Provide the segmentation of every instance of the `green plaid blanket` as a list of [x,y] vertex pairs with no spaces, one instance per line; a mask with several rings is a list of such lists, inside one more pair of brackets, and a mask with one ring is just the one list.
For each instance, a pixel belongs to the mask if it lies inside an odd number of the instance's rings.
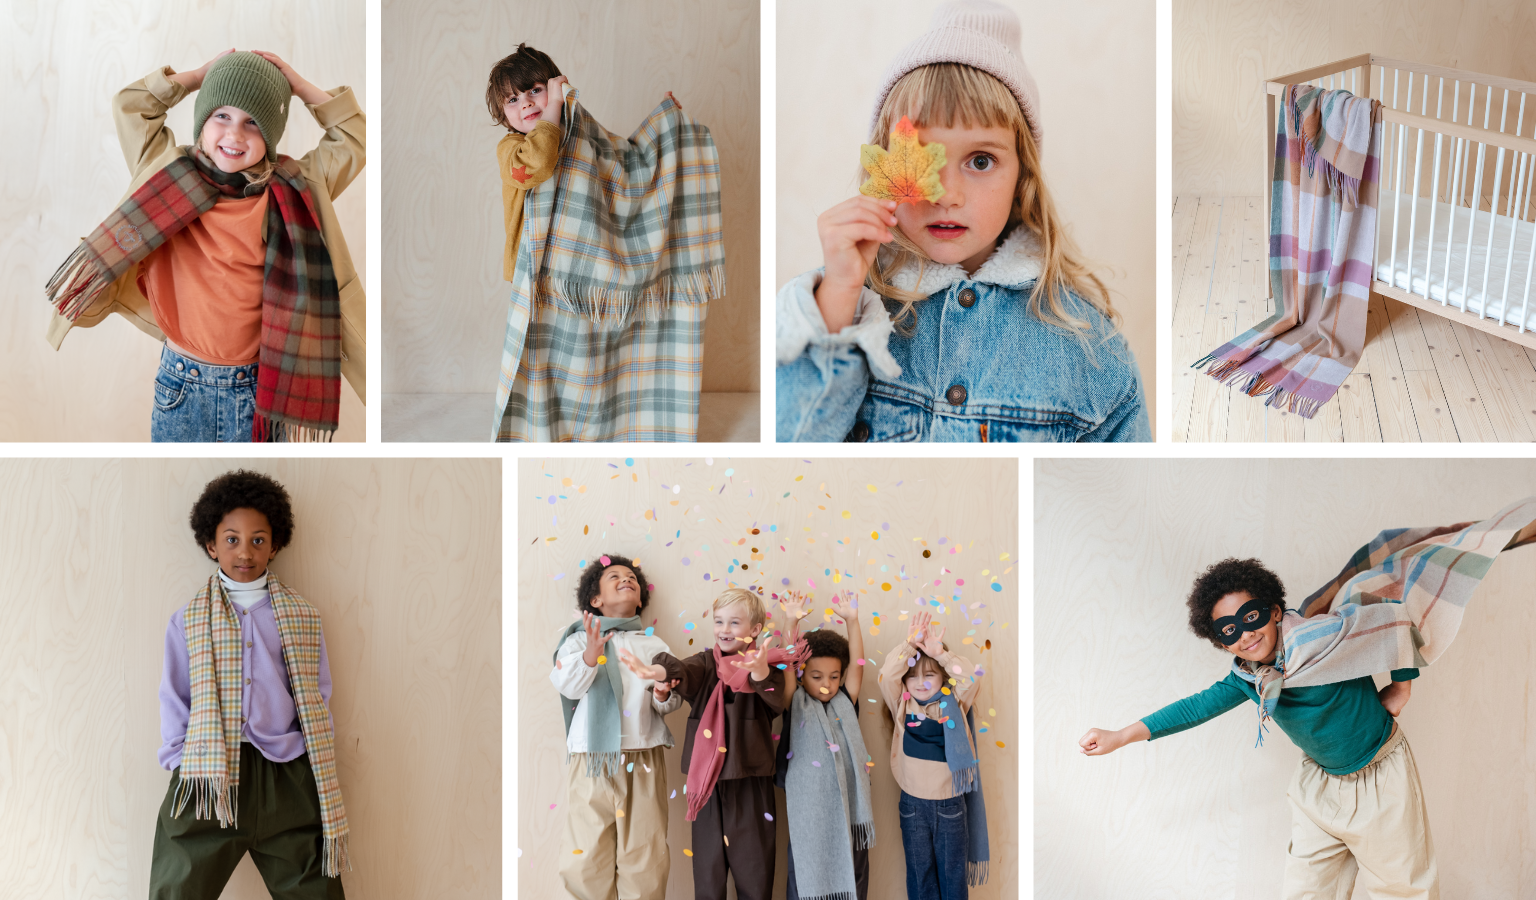
[[1234,658],[1234,671],[1259,690],[1261,719],[1272,713],[1283,687],[1330,684],[1400,668],[1420,668],[1436,661],[1457,634],[1467,604],[1499,552],[1536,540],[1536,496],[1512,504],[1484,521],[1437,527],[1387,530],[1356,552],[1337,577],[1307,598],[1298,611],[1287,610],[1280,624],[1281,650],[1273,665],[1261,665]]
[[[172,815],[180,815],[190,798],[194,800],[195,819],[217,818],[222,828],[236,823],[241,733],[242,655],[240,619],[216,573],[189,604],[183,618],[189,656],[191,707]],[[267,585],[304,738],[305,750],[317,784],[323,822],[323,872],[338,877],[342,867],[351,868],[348,859],[348,824],[339,787],[331,720],[318,686],[322,619],[314,608],[269,572]]]
[[497,394],[493,437],[499,441],[684,441],[696,438],[706,303],[723,295],[725,280],[718,155],[708,129],[689,119],[671,99],[664,100],[627,140],[606,130],[586,111],[573,91],[566,100],[561,156],[555,175],[526,196]]

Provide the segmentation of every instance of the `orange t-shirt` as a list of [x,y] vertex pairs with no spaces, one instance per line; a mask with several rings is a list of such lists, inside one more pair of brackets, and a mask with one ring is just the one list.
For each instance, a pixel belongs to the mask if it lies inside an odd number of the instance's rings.
[[139,288],[149,300],[157,323],[169,341],[197,358],[216,365],[245,365],[258,361],[261,325],[263,277],[266,252],[263,235],[269,192],[247,198],[221,198],[213,207],[166,241],[143,261],[138,277]]

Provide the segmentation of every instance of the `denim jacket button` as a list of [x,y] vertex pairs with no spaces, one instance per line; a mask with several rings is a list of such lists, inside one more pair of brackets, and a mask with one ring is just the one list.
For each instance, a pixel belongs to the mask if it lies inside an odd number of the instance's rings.
[[970,308],[976,303],[976,295],[974,290],[968,288],[961,291],[958,296],[958,303],[964,308]]
[[199,372],[195,368],[190,371],[190,375],[194,377],[199,377]]
[[959,406],[965,404],[967,397],[966,387],[956,384],[949,387],[946,393],[946,400],[952,405]]
[[242,370],[236,372],[236,376],[235,376],[237,380],[244,380],[246,377],[246,373]]
[[850,432],[847,440],[854,442],[867,442],[870,436],[870,426],[865,421],[858,421]]

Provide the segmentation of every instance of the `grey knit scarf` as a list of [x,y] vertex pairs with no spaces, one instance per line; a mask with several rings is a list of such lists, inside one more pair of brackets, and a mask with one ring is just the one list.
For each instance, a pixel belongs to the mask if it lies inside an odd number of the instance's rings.
[[802,900],[857,900],[852,851],[875,846],[875,835],[866,762],[868,758],[858,723],[857,710],[846,695],[838,691],[826,705],[800,689],[792,697],[790,723],[793,748],[785,783],[789,830],[797,888]]

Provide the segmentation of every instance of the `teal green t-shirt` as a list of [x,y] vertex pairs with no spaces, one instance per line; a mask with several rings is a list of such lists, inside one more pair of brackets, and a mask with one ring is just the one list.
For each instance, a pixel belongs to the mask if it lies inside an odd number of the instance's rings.
[[[1329,774],[1342,775],[1356,771],[1367,765],[1391,735],[1393,719],[1381,704],[1372,678],[1368,676],[1348,681],[1316,686],[1283,688],[1272,719],[1301,750]],[[1257,688],[1230,671],[1226,678],[1207,689],[1169,705],[1142,719],[1154,740],[1195,727],[1250,700],[1258,704]],[[1418,676],[1418,668],[1392,670],[1392,681],[1408,681]]]

